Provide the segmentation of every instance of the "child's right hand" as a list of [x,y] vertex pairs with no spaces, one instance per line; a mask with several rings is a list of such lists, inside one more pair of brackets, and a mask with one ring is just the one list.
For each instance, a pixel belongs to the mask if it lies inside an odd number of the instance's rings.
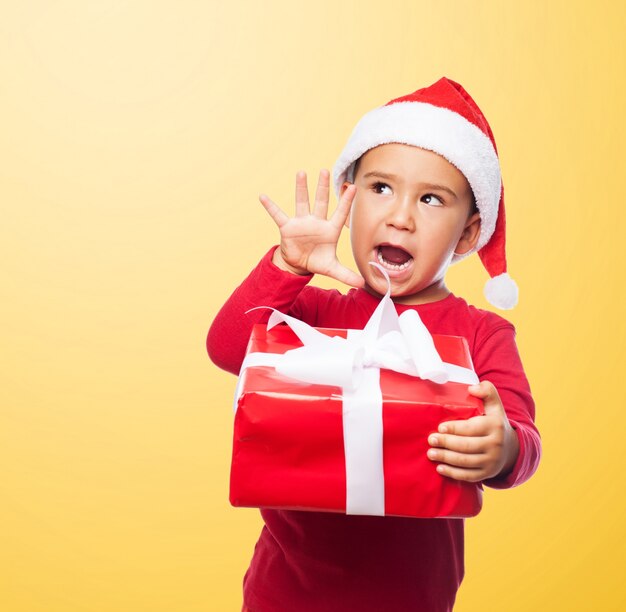
[[327,220],[329,197],[329,171],[324,169],[320,171],[313,214],[310,210],[306,174],[303,170],[296,174],[296,199],[295,216],[290,218],[269,198],[262,193],[258,198],[279,228],[281,238],[280,247],[275,251],[273,261],[280,268],[301,275],[316,273],[331,277],[352,286],[364,287],[364,278],[342,265],[338,260],[336,254],[337,243],[351,206],[356,190],[355,185],[350,185],[344,192],[333,215]]

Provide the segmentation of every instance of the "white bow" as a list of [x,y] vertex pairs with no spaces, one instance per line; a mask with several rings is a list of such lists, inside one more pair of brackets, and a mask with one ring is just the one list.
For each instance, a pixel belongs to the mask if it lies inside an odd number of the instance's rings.
[[[415,310],[407,310],[399,316],[390,297],[390,282],[386,271],[376,261],[369,264],[376,266],[386,278],[388,285],[387,291],[368,321],[363,330],[350,330],[347,338],[325,335],[302,321],[273,309],[267,324],[267,330],[282,322],[286,323],[302,342],[302,346],[288,351],[282,355],[251,354],[246,359],[245,366],[256,365],[273,365],[280,374],[307,383],[339,386],[348,389],[358,388],[364,368],[388,369],[441,384],[451,381],[472,384],[479,382],[473,370],[442,362],[430,333]],[[261,306],[250,310],[270,307]]]

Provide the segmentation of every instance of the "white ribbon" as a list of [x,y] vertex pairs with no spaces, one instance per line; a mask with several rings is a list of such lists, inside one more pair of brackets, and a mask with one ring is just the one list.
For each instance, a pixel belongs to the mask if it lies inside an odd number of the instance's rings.
[[379,382],[380,369],[385,368],[440,384],[451,382],[478,384],[478,378],[473,370],[442,361],[435,347],[430,333],[415,310],[408,310],[398,316],[390,295],[390,282],[387,273],[378,263],[369,262],[381,271],[388,283],[387,292],[362,330],[348,330],[348,337],[328,336],[303,322],[273,309],[267,325],[268,330],[281,322],[286,323],[304,345],[281,354],[263,353],[249,353],[243,361],[235,396],[235,411],[241,394],[243,374],[246,368],[256,366],[273,366],[279,374],[304,382],[341,387],[343,400],[343,425],[346,471],[346,514],[384,515],[384,481],[382,447],[383,436],[382,413],[382,395]]

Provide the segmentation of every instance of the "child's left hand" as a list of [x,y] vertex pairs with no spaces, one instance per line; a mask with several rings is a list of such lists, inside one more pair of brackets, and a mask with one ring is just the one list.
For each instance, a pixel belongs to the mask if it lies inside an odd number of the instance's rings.
[[485,414],[458,421],[448,421],[441,423],[436,434],[432,434],[427,438],[432,448],[428,450],[428,457],[439,463],[436,470],[441,474],[454,479],[475,482],[506,474],[513,468],[519,452],[519,442],[515,431],[510,424],[495,386],[487,381],[481,381],[479,385],[472,385],[467,388],[470,394],[483,399]]

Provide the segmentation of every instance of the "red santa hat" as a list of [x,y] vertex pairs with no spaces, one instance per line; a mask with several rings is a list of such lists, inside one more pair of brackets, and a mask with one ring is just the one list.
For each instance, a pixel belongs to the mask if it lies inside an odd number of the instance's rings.
[[501,309],[512,309],[518,301],[518,287],[508,274],[505,253],[505,221],[504,196],[498,154],[491,128],[478,106],[461,85],[443,76],[436,83],[394,100],[365,114],[355,127],[333,168],[333,180],[337,197],[344,180],[352,181],[355,162],[368,150],[385,143],[403,143],[430,150],[442,156],[462,172],[471,186],[481,218],[481,229],[476,247],[464,254],[454,254],[451,263],[458,261],[477,251],[490,277],[485,286],[485,296],[491,304]]

